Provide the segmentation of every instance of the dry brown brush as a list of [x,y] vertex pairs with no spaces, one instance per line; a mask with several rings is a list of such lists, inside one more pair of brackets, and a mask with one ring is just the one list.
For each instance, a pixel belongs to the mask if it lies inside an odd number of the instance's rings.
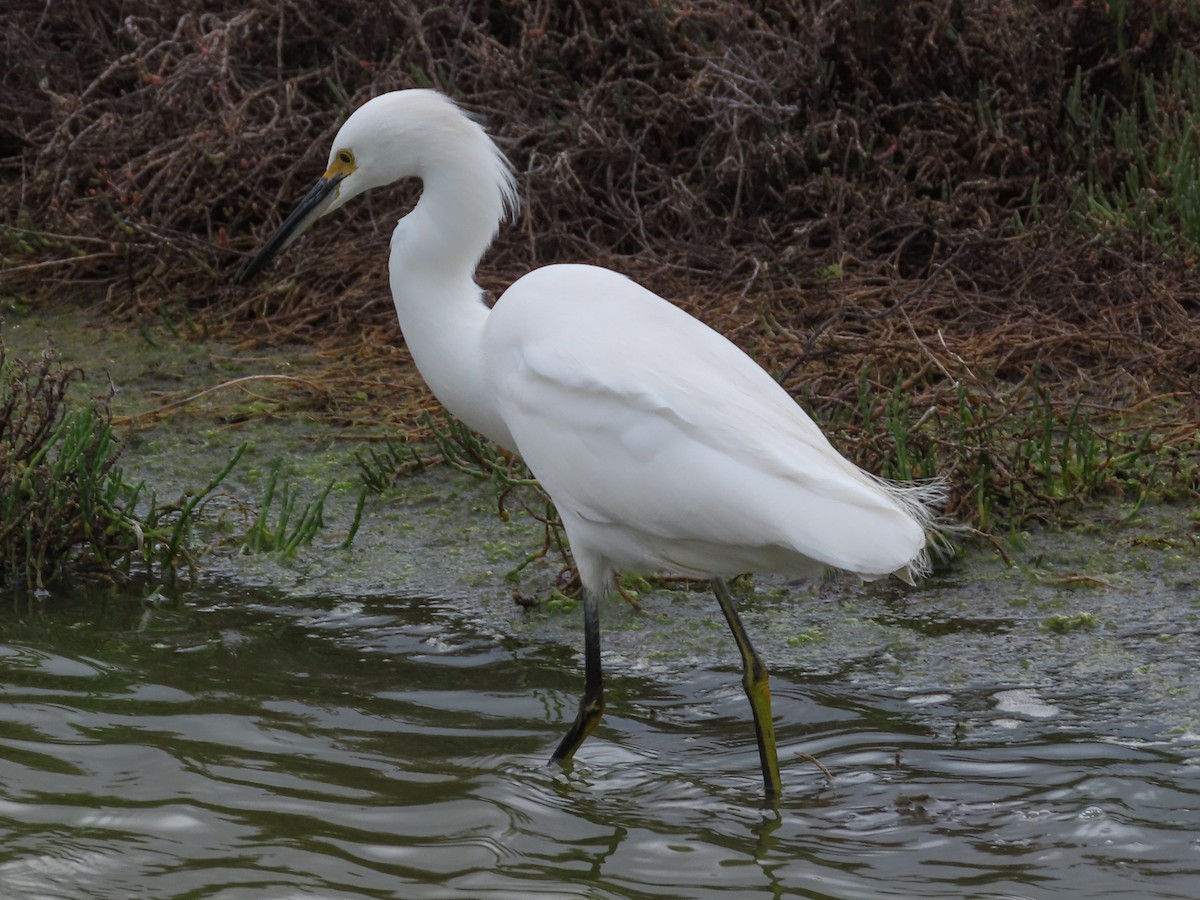
[[402,203],[381,193],[322,227],[254,288],[234,287],[230,277],[321,170],[330,139],[345,114],[368,97],[390,89],[435,85],[481,114],[514,163],[526,205],[486,261],[485,283],[496,288],[534,263],[598,260],[631,271],[738,340],[826,412],[850,405],[862,372],[883,393],[902,385],[918,409],[950,410],[965,385],[982,397],[1038,373],[1061,407],[1083,396],[1100,409],[1170,395],[1170,416],[1193,415],[1200,386],[1199,302],[1189,254],[1168,255],[1119,223],[1104,234],[1078,226],[1081,184],[1120,185],[1132,163],[1118,151],[1086,146],[1097,128],[1067,102],[1072,83],[1102,111],[1136,107],[1183,51],[1200,49],[1200,17],[1188,2],[981,2],[977,0],[598,3],[496,0],[462,3],[189,0],[183,3],[16,0],[0,17],[0,202],[5,273],[0,300],[25,305],[68,294],[138,316],[184,306],[233,323],[257,322],[259,337],[398,340],[387,297],[384,238]]

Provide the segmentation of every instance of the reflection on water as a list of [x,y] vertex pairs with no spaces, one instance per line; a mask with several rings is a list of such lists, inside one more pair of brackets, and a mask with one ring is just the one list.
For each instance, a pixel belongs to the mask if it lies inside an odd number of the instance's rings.
[[[753,731],[735,672],[702,670],[657,676],[609,673],[609,713],[568,774],[542,765],[574,713],[582,680],[571,653],[477,634],[446,605],[401,601],[303,609],[243,593],[145,615],[140,604],[115,600],[63,610],[5,610],[0,655],[0,895],[18,897],[607,897],[803,896],[820,897],[1175,897],[1195,895],[1200,874],[1200,784],[1195,735],[1166,743],[1150,728],[1139,734],[1135,708],[1123,722],[1087,720],[1090,704],[1110,710],[1103,696],[1079,695],[1069,727],[1037,713],[1048,705],[1005,686],[914,695],[857,686],[850,676],[814,683],[798,672],[777,671],[774,687],[786,796],[778,815],[763,809]],[[811,754],[833,772],[831,783],[808,758]]]

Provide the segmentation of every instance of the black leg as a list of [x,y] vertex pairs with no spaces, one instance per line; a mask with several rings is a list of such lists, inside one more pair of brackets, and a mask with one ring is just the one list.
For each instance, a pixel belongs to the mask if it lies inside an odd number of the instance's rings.
[[737,613],[727,587],[722,579],[712,579],[713,588],[742,657],[743,667],[743,686],[751,705],[755,726],[765,791],[768,798],[777,798],[781,792],[781,780],[778,762],[772,715],[769,682],[767,669],[754,649]]
[[599,723],[604,709],[604,697],[600,653],[599,606],[600,598],[585,589],[583,598],[585,651],[585,690],[576,719],[551,757],[551,762],[565,763],[569,762],[581,744]]

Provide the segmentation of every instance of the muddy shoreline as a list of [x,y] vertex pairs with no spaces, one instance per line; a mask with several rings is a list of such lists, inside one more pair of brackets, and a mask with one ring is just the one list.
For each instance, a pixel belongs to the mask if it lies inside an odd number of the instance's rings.
[[[183,604],[210,585],[267,589],[285,605],[431,603],[497,639],[555,643],[578,652],[578,612],[568,600],[519,605],[513,597],[549,599],[558,573],[554,560],[534,562],[515,579],[509,574],[541,541],[541,527],[517,514],[501,522],[490,486],[442,466],[404,480],[385,496],[369,498],[353,545],[342,548],[359,492],[354,452],[378,434],[331,426],[303,387],[306,367],[329,364],[308,351],[241,351],[224,343],[186,340],[157,328],[153,335],[103,326],[85,312],[67,309],[6,324],[5,341],[14,355],[39,353],[48,334],[65,363],[85,370],[74,388],[76,399],[111,394],[113,418],[124,421],[169,405],[171,412],[145,420],[129,432],[121,462],[128,480],[143,480],[165,498],[206,480],[246,441],[250,445],[210,512],[234,531],[256,502],[273,459],[304,493],[332,481],[322,533],[292,558],[239,552],[215,538],[194,582],[186,576],[169,586],[145,583]],[[857,678],[935,699],[939,691],[1008,684],[1016,718],[1062,714],[1057,699],[1120,682],[1168,736],[1199,732],[1200,684],[1193,667],[1200,650],[1200,556],[1196,544],[1196,511],[1185,505],[1108,503],[1070,511],[1065,524],[969,542],[916,589],[890,582],[865,585],[837,576],[809,586],[761,576],[737,585],[746,623],[771,665],[821,679],[853,671]],[[619,598],[608,600],[603,619],[606,665],[674,680],[698,665],[733,665],[734,657],[715,605],[706,594],[666,588],[640,593],[641,615]],[[296,383],[237,379],[282,372],[293,374]]]

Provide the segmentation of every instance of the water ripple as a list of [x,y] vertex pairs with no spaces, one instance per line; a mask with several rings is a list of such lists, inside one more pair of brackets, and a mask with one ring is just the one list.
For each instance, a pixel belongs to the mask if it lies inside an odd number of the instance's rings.
[[[201,624],[143,638],[131,631],[26,632],[0,649],[0,895],[30,897],[198,896],[227,898],[450,897],[1159,897],[1186,896],[1200,874],[1200,773],[1194,736],[1171,741],[1071,711],[1068,722],[1038,712],[1072,703],[1015,685],[885,691],[827,677],[818,685],[783,673],[774,682],[786,798],[777,813],[763,808],[753,732],[735,672],[701,667],[682,674],[612,671],[605,722],[566,771],[544,762],[575,710],[580,677],[563,655],[482,638],[466,624],[431,635],[429,624],[344,603],[329,611],[259,608],[256,621],[222,603],[198,616]],[[1017,725],[993,727],[1001,712]]]

